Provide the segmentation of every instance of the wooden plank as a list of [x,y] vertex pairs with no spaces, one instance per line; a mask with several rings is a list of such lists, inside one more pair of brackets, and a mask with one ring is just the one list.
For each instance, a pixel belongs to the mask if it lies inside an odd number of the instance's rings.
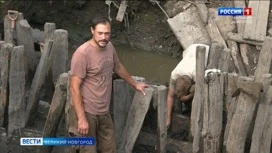
[[19,29],[19,20],[20,22],[23,18],[24,20],[24,18],[22,13],[18,12],[18,15],[16,20],[15,21],[15,28],[13,29],[11,29],[11,21],[8,16],[8,15],[5,16],[4,21],[4,28],[5,36],[4,40],[8,40],[6,42],[8,43],[12,43],[16,45],[18,45],[17,43],[17,39],[16,39],[18,35],[18,30],[16,29]]
[[126,13],[126,9],[128,5],[127,6],[127,1],[126,0],[122,0],[120,4],[120,5],[116,18],[117,21],[122,22],[125,14]]
[[25,77],[24,56],[24,46],[17,46],[15,47],[14,47],[11,53],[10,67],[9,76],[9,96],[8,117],[8,136],[10,137],[12,134],[14,130],[24,128],[25,126],[25,106],[26,108],[25,99],[25,90],[26,82]]
[[244,153],[244,148],[246,139],[249,129],[250,125],[252,121],[254,112],[259,96],[260,92],[262,89],[262,84],[260,83],[256,83],[252,78],[240,76],[244,79],[238,79],[237,84],[238,89],[240,94],[239,94],[236,111],[232,118],[229,132],[228,137],[226,143],[226,149],[227,153]]
[[210,44],[211,40],[211,39],[199,14],[196,7],[194,6],[190,6],[189,8],[172,18],[169,18],[167,21],[170,27],[180,43],[183,48],[187,48],[191,45],[195,43],[197,43]]
[[222,70],[220,71],[223,72],[229,72],[229,67],[230,55],[230,51],[231,53],[230,49],[226,48],[222,50],[221,55],[219,60],[218,69]]
[[54,31],[56,30],[56,26],[55,23],[52,23],[46,22],[44,26],[45,40],[45,41],[49,40],[53,40],[54,36]]
[[[245,26],[245,22],[239,22],[239,17],[234,17],[235,21],[236,21],[237,29],[239,34],[242,35],[244,34]],[[238,8],[245,8],[246,6],[245,1],[238,0],[234,0],[234,6]]]
[[158,114],[158,141],[157,145],[158,147],[157,152],[160,153],[166,153],[167,137],[167,128],[165,122],[166,124],[166,114],[167,106],[166,108],[167,94],[168,91],[166,87],[167,86],[161,85],[159,86],[158,87],[158,102],[157,100],[158,106],[157,112]]
[[237,89],[236,83],[238,79],[238,75],[235,73],[229,73],[227,77],[228,82],[227,87],[226,107],[227,113],[227,123],[225,127],[224,136],[224,144],[223,148],[224,152],[226,152],[226,148],[227,140],[229,133],[230,128],[232,119],[235,112],[236,112],[237,106],[237,97],[232,97],[233,92]]
[[[167,139],[166,150],[169,151],[181,153],[188,153],[192,152],[192,146],[191,142],[185,141],[179,141],[174,139],[168,138]],[[140,132],[140,133],[137,139],[136,143],[148,146],[154,147],[156,146],[157,136],[155,134],[151,134],[146,132]]]
[[212,72],[212,73],[208,74],[207,79],[208,80],[206,98],[204,102],[204,108],[203,112],[204,112],[202,136],[204,140],[204,152],[205,152],[221,153],[222,141],[221,142],[222,135],[223,111],[223,107],[224,85],[224,75],[222,74]]
[[198,9],[198,11],[205,25],[206,24],[208,23],[208,11],[207,6],[206,6],[204,1],[198,0],[200,1],[195,1],[196,5]]
[[8,94],[9,96],[8,87],[9,72],[10,64],[10,60],[9,62],[11,51],[12,53],[13,45],[14,44],[6,43],[2,45],[1,46],[0,60],[1,64],[1,74],[0,95],[0,126],[3,126],[3,124],[5,116],[6,106],[8,102]]
[[122,133],[126,123],[127,118],[129,113],[129,109],[131,105],[133,98],[133,97],[135,93],[135,89],[132,87],[122,79],[117,79],[113,81],[113,102],[114,116],[115,136],[116,144],[118,145],[120,141]]
[[[48,114],[45,124],[43,132],[43,137],[55,137],[56,135],[57,129],[59,125],[60,120],[64,110],[67,97],[66,92],[67,94],[67,89],[68,73],[64,73],[62,74],[61,74],[56,85],[55,91]],[[53,149],[52,145],[47,147],[41,147],[38,152],[41,153],[50,153]]]
[[[32,39],[32,34],[30,25],[29,25],[27,20],[23,19],[19,22],[19,26],[17,30],[17,45],[23,45],[25,49],[25,53],[27,64],[27,66],[30,71],[29,73],[33,76],[35,72],[37,66],[39,62],[40,52],[35,52],[33,38]],[[32,78],[28,78],[27,82],[31,82]]]
[[217,42],[225,46],[224,47],[224,48],[228,48],[227,47],[226,43],[219,30],[215,22],[214,23],[214,19],[211,17],[209,17],[208,21],[208,25],[207,23],[206,28],[211,38],[212,42]]
[[51,65],[52,70],[52,74],[54,85],[56,85],[56,83],[59,77],[62,73],[67,72],[68,54],[68,32],[65,30],[62,29],[58,29],[54,31],[54,37],[53,41],[57,43],[55,43],[53,44],[52,49],[53,56],[51,56],[52,60],[52,67]]
[[250,153],[261,152],[259,153],[270,152],[272,135],[271,131],[272,129],[272,115],[271,111],[272,107],[271,103],[272,99],[272,86],[270,86],[272,81],[272,74],[267,74],[269,75],[263,75],[263,77],[264,93],[260,98],[260,102],[258,108],[258,110],[255,122],[254,130],[252,136],[252,141],[251,146]]
[[239,42],[237,43],[241,43],[248,44],[258,46],[262,46],[263,44],[264,43],[252,40],[247,40],[243,39],[241,35],[236,33],[229,33],[228,35],[228,39],[234,41]]
[[[2,45],[3,43],[4,45],[5,41],[1,41],[0,39],[0,59],[1,59]],[[2,64],[0,60],[0,73],[1,71],[1,64]],[[0,76],[0,81],[1,79],[1,74]],[[0,85],[1,85],[1,84],[0,83]]]
[[211,45],[211,47],[209,53],[209,58],[207,66],[207,69],[217,69],[219,66],[219,61],[222,51],[224,47],[223,44],[221,44],[217,42],[213,42]]
[[256,81],[260,81],[262,77],[262,74],[267,74],[271,72],[270,70],[271,70],[272,51],[272,37],[266,37],[264,41],[264,44],[260,53],[258,62],[257,67],[255,71],[255,79]]
[[203,119],[203,110],[204,96],[206,92],[207,91],[203,90],[205,87],[204,79],[205,69],[205,54],[206,48],[202,46],[198,46],[197,48],[196,57],[196,76],[195,93],[192,105],[191,118],[191,131],[193,138],[194,136],[193,143],[193,153],[196,153],[202,150],[203,144],[201,136]]
[[249,3],[248,7],[251,8],[252,8],[252,16],[247,17],[247,21],[251,20],[250,21],[252,22],[246,22],[245,27],[245,29],[243,37],[245,39],[247,39],[259,41],[264,41],[264,40],[266,36],[268,20],[269,10],[270,5],[270,1],[258,1],[250,0]]
[[239,51],[237,43],[233,41],[228,40],[227,43],[229,47],[232,59],[233,59],[235,66],[238,72],[238,74],[245,76],[248,76],[248,74],[246,70],[243,62],[242,61],[241,55]]
[[27,101],[26,116],[26,124],[28,124],[30,125],[34,123],[36,116],[36,112],[40,95],[39,96],[40,91],[45,79],[45,77],[48,71],[49,67],[49,65],[51,62],[50,58],[51,54],[52,47],[53,41],[47,41],[45,45],[45,49],[44,53],[43,53],[39,64],[36,71],[34,78],[32,82],[31,87]]
[[146,95],[144,95],[140,92],[138,91],[137,90],[133,100],[133,101],[131,105],[127,119],[125,128],[124,129],[121,138],[120,143],[117,150],[118,153],[131,153],[134,146],[136,140],[140,131],[146,114],[149,108],[150,103],[153,93],[153,89],[149,87],[150,88],[146,88],[145,91]]

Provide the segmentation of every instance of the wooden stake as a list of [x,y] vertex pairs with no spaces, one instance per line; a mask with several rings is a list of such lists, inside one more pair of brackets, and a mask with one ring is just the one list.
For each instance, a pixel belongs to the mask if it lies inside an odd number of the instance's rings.
[[[57,83],[56,86],[54,94],[45,124],[43,133],[43,137],[55,137],[60,120],[64,110],[67,97],[66,92],[67,94],[67,89],[68,73],[65,73],[61,74]],[[42,147],[41,149],[40,147],[39,153],[49,153],[52,151],[53,147]]]
[[137,90],[130,108],[126,123],[126,125],[123,131],[119,146],[118,147],[117,152],[120,153],[131,153],[137,138],[140,131],[146,114],[149,108],[150,103],[153,93],[153,89],[149,87],[150,88],[146,88],[145,91],[146,95],[144,95],[140,92],[138,91]]
[[9,93],[8,86],[9,77],[10,61],[9,62],[11,51],[12,53],[13,45],[14,44],[6,43],[1,45],[0,62],[1,60],[1,82],[0,87],[1,85],[0,92],[0,125],[3,126],[5,110],[6,110],[6,106],[8,102]]
[[10,67],[9,76],[9,96],[8,117],[8,121],[9,119],[8,126],[8,136],[11,136],[14,130],[24,128],[25,126],[25,105],[26,107],[25,100],[25,86],[26,88],[25,72],[24,61],[25,63],[24,56],[24,47],[22,46],[18,46],[14,47],[11,53]]
[[167,94],[167,88],[165,86],[161,85],[162,86],[158,86],[158,102],[157,100],[158,106],[157,112],[158,114],[158,147],[157,152],[160,153],[166,153],[167,137],[166,117],[166,112],[167,106],[166,108]]
[[204,99],[203,95],[205,95],[206,91],[204,90],[205,88],[204,78],[205,70],[205,56],[206,48],[202,46],[198,47],[197,46],[196,59],[196,76],[195,93],[192,105],[191,120],[191,131],[193,138],[194,136],[193,145],[193,153],[198,153],[203,148],[203,144],[201,136],[203,119],[203,104],[205,99]]
[[49,63],[51,63],[50,59],[53,41],[48,41],[45,45],[45,50],[43,54],[42,55],[40,62],[38,66],[33,80],[32,83],[28,99],[27,100],[26,119],[26,123],[30,125],[33,124],[36,118],[36,112],[38,104],[40,91],[42,84],[44,83],[45,77],[48,71],[49,67]]

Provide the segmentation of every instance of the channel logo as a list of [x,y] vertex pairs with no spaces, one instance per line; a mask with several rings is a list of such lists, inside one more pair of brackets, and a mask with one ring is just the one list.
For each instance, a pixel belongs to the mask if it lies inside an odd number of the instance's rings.
[[95,138],[91,137],[84,137],[82,138],[20,138],[20,145],[23,146],[68,146],[79,145],[83,146],[90,145],[95,145]]
[[227,7],[229,8],[225,7],[221,7],[219,8],[218,9],[218,16],[252,16],[252,8],[237,8]]

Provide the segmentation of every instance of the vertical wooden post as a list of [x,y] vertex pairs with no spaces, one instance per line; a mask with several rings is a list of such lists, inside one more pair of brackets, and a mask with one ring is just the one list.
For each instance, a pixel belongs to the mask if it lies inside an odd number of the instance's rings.
[[271,111],[272,107],[271,103],[272,99],[272,88],[271,84],[272,80],[272,75],[270,74],[266,74],[268,75],[263,75],[263,79],[264,91],[263,95],[260,97],[260,101],[256,118],[255,123],[254,129],[252,137],[252,141],[251,146],[250,153],[265,153],[270,151],[271,146],[272,132],[271,134],[272,128],[272,115]]
[[226,48],[222,50],[221,55],[219,60],[218,69],[222,70],[220,71],[223,72],[229,72],[229,68],[230,54],[230,49]]
[[18,47],[14,47],[11,53],[10,67],[9,78],[9,96],[8,117],[8,121],[9,119],[8,126],[8,136],[11,136],[13,131],[17,129],[19,129],[25,127],[25,105],[26,107],[25,100],[25,88],[26,82],[25,78],[24,55],[24,46],[16,46]]
[[226,145],[226,149],[227,153],[244,153],[244,148],[246,139],[253,116],[257,101],[258,101],[259,96],[260,92],[262,89],[262,85],[263,84],[254,82],[252,78],[246,77],[239,77],[237,82],[238,92],[240,92],[240,94],[238,98],[237,107],[236,111],[232,118],[229,132]]
[[222,51],[224,47],[223,44],[222,44],[215,42],[216,43],[212,43],[210,48],[209,55],[209,59],[207,63],[208,63],[207,65],[207,69],[215,69],[213,68],[217,69],[219,66],[219,61]]
[[11,29],[11,21],[8,16],[8,15],[5,16],[4,21],[4,30],[5,36],[4,41],[5,39],[6,43],[11,43],[17,45],[19,45],[14,41],[17,40],[18,34],[18,30],[16,29],[19,29],[19,21],[20,21],[24,18],[22,13],[18,12],[18,16],[16,20],[15,21],[15,25],[14,29]]
[[50,59],[53,41],[48,41],[45,45],[45,49],[44,53],[43,53],[39,64],[36,71],[34,78],[32,82],[30,91],[27,103],[26,116],[26,123],[31,125],[32,124],[34,123],[36,116],[36,112],[38,104],[40,90],[43,83],[44,83],[45,77],[47,73],[49,68],[49,64],[51,61]]
[[227,43],[230,49],[231,56],[234,62],[235,66],[238,71],[239,74],[244,76],[248,76],[248,74],[245,68],[244,64],[242,60],[241,55],[239,51],[237,43],[233,41],[229,40],[228,39]]
[[227,123],[225,127],[224,138],[224,152],[227,150],[225,150],[226,148],[227,140],[229,133],[231,122],[232,119],[237,107],[236,97],[232,97],[233,91],[237,89],[236,83],[238,78],[238,75],[235,73],[229,73],[227,77],[228,77],[227,92],[226,102],[227,118]]
[[[31,28],[27,21],[27,20],[24,19],[19,22],[19,26],[17,30],[18,35],[17,36],[17,44],[19,45],[23,45],[25,49],[25,55],[27,59],[27,67],[32,71],[30,72],[34,73],[38,64],[39,60],[40,59],[36,57],[39,55],[36,55],[41,53],[39,52],[35,52],[33,39],[32,36]],[[31,79],[32,81],[32,78],[28,78]]]
[[46,22],[44,26],[45,37],[45,41],[49,40],[53,40],[54,34],[54,30],[55,32],[56,27],[55,23],[50,23]]
[[207,78],[208,84],[205,86],[207,86],[207,90],[206,97],[204,102],[204,106],[203,125],[202,136],[204,140],[204,152],[207,153],[221,153],[222,145],[222,140],[221,142],[222,134],[223,113],[223,109],[224,87],[224,76],[225,75],[212,72],[212,73],[208,74]]
[[261,81],[263,73],[264,74],[268,74],[270,72],[271,68],[272,52],[272,37],[266,37],[263,44],[262,49],[260,53],[258,62],[257,67],[255,71],[255,80],[257,81]]
[[166,110],[167,92],[167,88],[164,86],[162,85],[157,87],[158,89],[158,99],[157,104],[158,102],[158,107],[157,111],[158,115],[158,148],[157,152],[160,153],[166,153],[167,137],[166,117]]
[[7,43],[1,45],[0,61],[1,63],[1,74],[0,95],[0,126],[2,126],[4,121],[4,115],[6,110],[6,106],[8,102],[9,89],[8,80],[9,76],[10,62],[10,55],[12,51],[13,47],[13,44]]
[[268,17],[269,13],[270,1],[252,1],[254,0],[250,1],[249,2],[248,8],[252,8],[253,14],[251,11],[252,15],[251,18],[246,20],[245,29],[243,38],[245,39],[249,39],[259,41],[263,41],[265,38],[267,30]]
[[55,43],[53,44],[52,49],[53,56],[51,57],[52,59],[52,67],[51,65],[52,70],[52,74],[54,85],[56,85],[56,83],[59,77],[62,73],[67,72],[68,56],[68,33],[66,30],[60,29],[58,29],[54,31],[54,39],[53,39]]
[[203,144],[201,136],[203,119],[203,104],[205,99],[204,99],[203,95],[205,95],[205,90],[203,90],[205,87],[204,79],[205,67],[205,54],[206,48],[202,46],[199,46],[195,49],[197,49],[196,56],[196,77],[195,94],[192,105],[191,122],[191,131],[193,138],[194,136],[193,143],[193,153],[196,153],[201,152],[201,148],[203,147]]
[[[48,113],[47,119],[45,124],[43,133],[43,137],[55,137],[60,120],[64,110],[67,97],[66,92],[67,94],[67,85],[68,73],[65,73],[61,74],[56,85],[56,86],[53,98],[51,104],[50,109]],[[49,153],[52,151],[53,147],[42,147],[41,149],[40,147],[39,153]]]
[[136,90],[123,80],[121,79],[115,79],[113,83],[113,98],[114,116],[115,135],[115,140],[117,145],[119,144],[122,134],[124,128],[126,123],[127,117],[129,113],[129,109],[131,105],[135,91]]
[[150,88],[146,88],[145,91],[146,95],[144,95],[140,92],[138,91],[137,90],[130,108],[126,123],[126,125],[123,131],[121,138],[120,143],[117,150],[118,153],[131,153],[137,138],[140,131],[146,114],[149,108],[149,107],[153,93],[153,89],[149,87]]

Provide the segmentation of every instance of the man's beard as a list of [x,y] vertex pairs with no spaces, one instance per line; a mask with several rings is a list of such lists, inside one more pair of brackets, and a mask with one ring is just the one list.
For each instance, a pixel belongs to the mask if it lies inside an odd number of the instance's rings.
[[[97,45],[101,48],[105,48],[109,41],[105,40],[100,40],[98,41],[94,40]],[[103,46],[100,45],[99,42],[104,42],[107,43]]]

